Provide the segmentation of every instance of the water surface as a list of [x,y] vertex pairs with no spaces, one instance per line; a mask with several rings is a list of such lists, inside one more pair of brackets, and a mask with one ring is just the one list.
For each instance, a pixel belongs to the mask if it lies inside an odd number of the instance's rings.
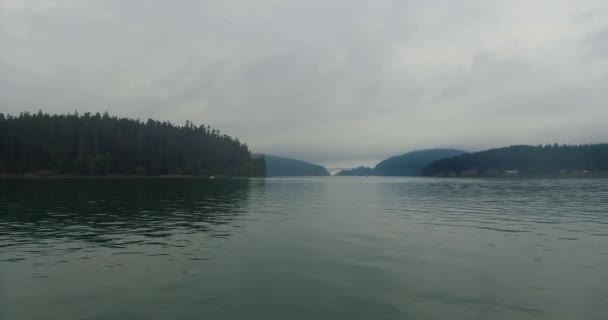
[[608,312],[608,180],[539,180],[390,178],[329,178],[229,179],[92,179],[0,180],[0,318],[11,319],[419,319],[605,319]]

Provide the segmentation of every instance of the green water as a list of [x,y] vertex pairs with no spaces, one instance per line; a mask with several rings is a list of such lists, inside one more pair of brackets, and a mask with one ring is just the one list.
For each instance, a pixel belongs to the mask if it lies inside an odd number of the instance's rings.
[[0,180],[0,318],[13,320],[62,319],[321,319],[605,319],[608,312],[608,180],[486,180],[403,178],[325,178],[239,179],[148,179]]

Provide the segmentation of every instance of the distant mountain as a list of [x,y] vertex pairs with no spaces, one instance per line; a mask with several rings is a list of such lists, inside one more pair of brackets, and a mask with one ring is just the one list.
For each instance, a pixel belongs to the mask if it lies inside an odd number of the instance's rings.
[[452,149],[429,149],[427,150],[420,150],[407,153],[397,156],[391,157],[378,163],[374,168],[363,167],[339,171],[335,176],[418,176],[422,175],[422,169],[431,163],[440,159],[453,157],[465,153],[465,151]]
[[424,175],[431,176],[492,176],[515,175],[570,175],[574,176],[585,175],[594,176],[608,174],[608,144],[582,145],[578,146],[560,145],[555,144],[542,146],[513,146],[460,155],[455,157],[443,159],[433,162],[423,169]]
[[363,166],[356,168],[352,169],[342,170],[335,174],[335,176],[366,176],[373,175],[373,169],[368,167],[364,167]]
[[328,176],[330,175],[325,167],[304,161],[286,158],[270,155],[264,155],[266,166],[266,175],[269,176]]
[[426,150],[420,150],[407,153],[389,158],[377,164],[373,170],[373,174],[379,176],[417,176],[422,175],[422,169],[431,163],[439,159],[448,158],[460,155],[466,152],[461,150],[449,149],[430,149]]

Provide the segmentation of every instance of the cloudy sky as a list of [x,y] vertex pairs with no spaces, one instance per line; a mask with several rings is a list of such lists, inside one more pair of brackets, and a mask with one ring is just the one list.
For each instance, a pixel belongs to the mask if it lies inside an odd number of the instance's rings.
[[247,142],[254,151],[293,157],[333,166],[370,165],[387,156],[421,148],[456,147],[471,150],[520,143],[580,143],[608,141],[608,0],[517,0],[503,1],[469,0],[424,1],[346,0],[107,0],[0,0],[0,112],[11,113],[40,109],[53,113],[103,111],[122,116],[208,124]]

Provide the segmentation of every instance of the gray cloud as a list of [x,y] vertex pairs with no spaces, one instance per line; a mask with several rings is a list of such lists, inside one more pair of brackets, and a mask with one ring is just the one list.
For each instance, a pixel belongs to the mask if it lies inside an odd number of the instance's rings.
[[106,111],[123,116],[206,123],[248,142],[255,151],[301,158],[334,166],[371,163],[386,156],[418,148],[459,147],[472,150],[517,143],[580,143],[606,141],[608,113],[605,85],[608,79],[608,4],[600,0],[511,1],[499,3],[480,0],[410,1],[315,0],[199,1],[4,0],[0,2],[0,111],[13,113],[42,109],[49,112]]

